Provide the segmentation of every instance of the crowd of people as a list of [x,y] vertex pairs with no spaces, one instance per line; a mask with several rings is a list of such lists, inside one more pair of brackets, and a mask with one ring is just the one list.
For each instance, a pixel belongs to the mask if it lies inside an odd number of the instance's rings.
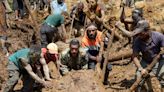
[[[8,53],[8,61],[7,68],[9,75],[8,79],[2,92],[13,92],[13,89],[22,75],[23,87],[20,92],[32,92],[35,83],[38,83],[42,85],[42,87],[52,87],[52,82],[51,84],[52,77],[51,77],[48,65],[49,62],[54,62],[57,69],[58,76],[64,76],[72,70],[91,69],[95,70],[97,64],[101,69],[105,67],[106,69],[103,81],[102,81],[105,86],[110,84],[109,78],[109,74],[112,69],[112,65],[109,63],[105,66],[103,66],[105,56],[99,50],[106,50],[107,46],[101,46],[101,44],[109,45],[102,37],[103,33],[103,23],[106,9],[102,5],[98,3],[98,0],[87,0],[87,5],[80,1],[73,7],[69,15],[67,7],[65,0],[39,0],[43,3],[40,8],[41,9],[45,6],[43,5],[50,7],[51,13],[47,17],[42,24],[40,28],[40,36],[41,40],[40,45],[38,44],[32,45],[28,48],[23,48],[17,51],[10,55]],[[122,9],[120,19],[114,26],[120,30],[124,34],[128,37],[133,39],[132,42],[132,47],[133,51],[132,60],[137,68],[136,75],[136,79],[141,75],[145,75],[149,73],[145,68],[150,65],[153,60],[159,53],[164,46],[164,35],[161,33],[155,31],[150,28],[150,23],[143,17],[144,13],[142,8],[134,8],[132,12],[132,20],[127,20],[126,18],[124,9]],[[73,22],[74,33],[75,37],[82,36],[81,42],[75,38],[69,42],[69,48],[67,48],[60,53],[59,54],[58,47],[55,43],[56,41],[61,40],[66,43],[67,33],[65,26],[65,22],[69,16]],[[15,21],[22,21],[23,17],[26,13],[26,8],[24,0],[13,0],[13,10],[15,14]],[[152,70],[154,74],[159,80],[162,87],[164,84],[164,55],[162,54],[159,61]],[[4,20],[0,20],[0,31],[6,31],[7,27],[5,20],[5,13],[11,13],[12,11],[9,5],[7,0],[1,0],[0,3],[2,8],[0,17]],[[9,53],[5,46],[5,42],[8,38],[0,35],[0,43],[2,44],[2,48],[4,52]],[[34,0],[30,0],[30,3],[39,3]],[[125,28],[121,26],[121,22],[125,24]],[[105,37],[109,42],[110,35],[109,33],[109,37]],[[153,88],[149,86],[149,91]],[[129,6],[133,4],[128,4]],[[125,1],[131,1],[127,0]]]

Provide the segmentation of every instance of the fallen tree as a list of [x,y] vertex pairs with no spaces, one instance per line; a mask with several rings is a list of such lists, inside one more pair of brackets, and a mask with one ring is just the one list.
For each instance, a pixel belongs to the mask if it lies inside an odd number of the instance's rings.
[[129,50],[125,50],[115,53],[109,55],[108,60],[110,62],[117,61],[123,59],[130,58],[132,55],[132,49],[127,49]]

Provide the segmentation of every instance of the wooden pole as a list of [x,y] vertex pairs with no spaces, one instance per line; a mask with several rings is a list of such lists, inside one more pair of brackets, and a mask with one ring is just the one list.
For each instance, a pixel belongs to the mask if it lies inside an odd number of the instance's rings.
[[[71,37],[72,32],[73,28],[74,18],[73,16],[71,23],[69,36],[69,40]],[[74,17],[74,14],[73,15]]]
[[[162,54],[164,54],[164,50],[160,51],[160,52],[156,57],[155,56],[151,64],[146,67],[145,69],[150,73],[155,64],[159,61],[161,53]],[[143,75],[141,75],[130,88],[129,92],[133,92],[138,86],[139,84],[142,80],[144,78]]]
[[110,39],[108,44],[107,51],[105,54],[105,59],[103,65],[102,79],[102,82],[104,80],[105,76],[106,67],[108,62],[108,58],[110,51],[111,46],[113,42],[115,30],[115,27],[112,31]]

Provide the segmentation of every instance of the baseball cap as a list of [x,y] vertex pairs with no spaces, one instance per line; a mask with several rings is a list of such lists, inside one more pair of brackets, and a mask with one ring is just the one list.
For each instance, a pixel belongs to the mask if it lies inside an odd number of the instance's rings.
[[47,46],[47,48],[50,54],[58,54],[58,46],[54,43],[49,43]]
[[149,30],[147,30],[150,26],[148,22],[149,21],[144,20],[140,20],[142,21],[139,21],[136,28],[133,32],[134,35],[136,35],[142,32],[145,32]]

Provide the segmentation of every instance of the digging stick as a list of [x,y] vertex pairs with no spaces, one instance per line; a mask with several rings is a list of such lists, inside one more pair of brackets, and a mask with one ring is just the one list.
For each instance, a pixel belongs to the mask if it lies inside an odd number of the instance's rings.
[[[151,64],[146,67],[146,70],[150,73],[155,64],[159,61],[161,53],[162,54],[164,54],[164,50],[160,51],[160,52],[156,57],[155,56]],[[143,79],[144,79],[143,75],[141,75],[130,88],[129,92],[133,92],[138,86],[139,84],[142,80]]]
[[107,48],[107,52],[105,54],[105,58],[103,66],[103,70],[102,74],[103,72],[102,76],[104,76],[102,78],[104,81],[106,68],[108,61],[108,57],[110,52],[110,48],[112,45],[114,37],[115,27],[112,31],[111,35]]

